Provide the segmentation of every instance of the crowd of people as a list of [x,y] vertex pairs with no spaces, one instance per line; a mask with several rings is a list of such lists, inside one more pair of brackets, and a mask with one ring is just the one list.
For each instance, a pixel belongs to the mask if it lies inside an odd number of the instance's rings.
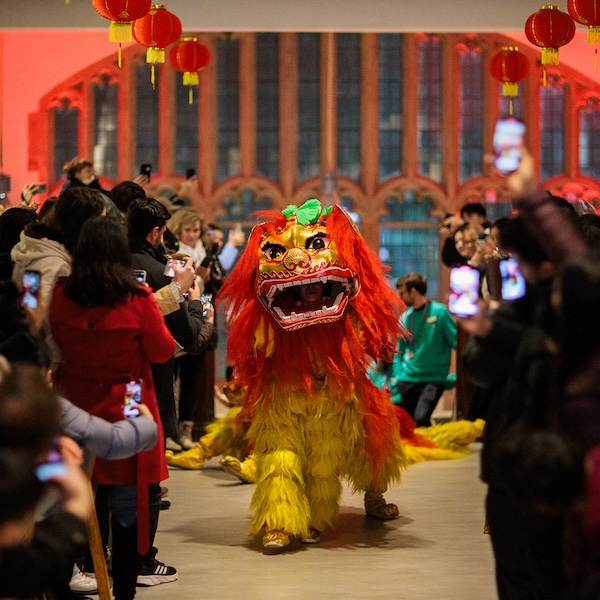
[[[366,513],[384,519],[397,517],[397,508],[382,499],[388,483],[397,479],[404,458],[396,427],[381,427],[392,436],[386,455],[355,440],[356,466],[323,451],[304,456],[287,426],[287,415],[273,412],[273,393],[288,395],[302,421],[295,434],[315,436],[315,445],[329,447],[308,406],[329,407],[330,398],[351,394],[357,411],[363,395],[374,398],[367,413],[383,398],[403,408],[420,427],[428,427],[442,393],[454,386],[451,356],[456,349],[457,390],[471,419],[485,418],[480,476],[487,485],[486,514],[495,563],[499,599],[591,600],[600,597],[600,442],[597,393],[600,373],[597,308],[600,297],[600,218],[536,187],[532,157],[524,150],[519,168],[506,179],[514,195],[513,214],[489,223],[483,204],[469,203],[443,220],[440,231],[440,261],[450,269],[467,268],[478,272],[474,312],[452,314],[444,304],[427,297],[427,279],[420,273],[407,274],[396,281],[397,296],[385,317],[391,324],[395,308],[406,308],[393,329],[395,357],[377,349],[386,396],[357,374],[365,354],[365,335],[390,346],[388,333],[359,314],[336,328],[349,348],[323,335],[317,361],[299,357],[295,375],[283,381],[276,346],[309,339],[307,333],[286,334],[261,324],[248,340],[249,325],[243,318],[233,325],[240,345],[234,375],[244,381],[253,410],[248,436],[252,449],[252,482],[256,482],[254,532],[267,525],[263,546],[280,550],[298,538],[313,545],[337,515],[338,476],[345,473],[365,495]],[[22,191],[23,204],[0,213],[0,597],[63,599],[95,588],[85,524],[95,510],[106,549],[110,530],[113,591],[116,600],[133,600],[138,585],[156,585],[177,580],[177,569],[157,559],[156,537],[170,464],[196,468],[218,451],[196,441],[203,380],[215,369],[209,353],[217,346],[215,311],[201,295],[217,298],[245,240],[243,232],[232,230],[226,243],[222,229],[205,222],[200,211],[146,196],[143,179],[121,182],[109,192],[101,188],[90,161],[76,158],[65,167],[68,178],[59,196],[37,207],[32,185]],[[323,210],[309,218],[302,216],[303,207],[287,207],[277,227],[265,224],[264,239],[239,265],[249,270],[259,249],[266,254],[267,271],[284,253],[282,227],[322,227],[323,231],[307,239],[303,254],[327,253],[326,224],[342,232],[346,217]],[[336,309],[344,293],[356,303],[357,291],[348,283],[337,299],[330,281],[302,285],[292,314],[272,310],[284,320]],[[265,309],[259,297],[248,299],[253,269],[223,288],[233,314],[251,312],[258,324]],[[502,276],[505,268],[514,293],[518,276],[526,281],[522,296],[508,299]],[[310,476],[301,486],[292,483],[296,453]],[[214,416],[212,385],[210,401],[201,417],[202,432]],[[357,250],[339,242],[338,252],[354,256]],[[375,460],[386,466],[382,476],[370,471]],[[125,403],[139,412],[137,418],[126,418]],[[328,417],[345,421],[351,418],[336,409]],[[267,373],[271,392],[262,386],[259,375]],[[383,424],[394,412],[377,409]],[[90,498],[85,469],[95,488]],[[315,493],[317,472],[323,499]],[[24,292],[34,300],[23,304]]]
[[[192,355],[196,362],[216,339],[213,309],[199,300],[205,286],[215,296],[226,273],[219,254],[230,267],[244,241],[244,233],[233,232],[225,245],[219,227],[211,236],[200,213],[195,212],[196,240],[179,228],[165,241],[168,223],[177,208],[145,195],[143,180],[121,182],[109,192],[101,188],[90,161],[76,158],[64,167],[68,176],[59,197],[48,199],[40,208],[33,200],[37,186],[25,185],[21,205],[0,213],[0,458],[0,597],[29,598],[43,593],[48,600],[70,598],[73,592],[94,592],[97,587],[85,527],[94,507],[106,549],[109,537],[114,598],[122,600],[134,599],[136,586],[150,586],[177,580],[177,569],[158,560],[155,536],[166,489],[159,484],[168,478],[165,442],[191,441],[191,430],[178,427],[178,399],[180,425],[193,419],[194,407],[175,395],[175,361]],[[95,491],[93,506],[83,469],[87,470]],[[35,578],[23,570],[36,563]]]

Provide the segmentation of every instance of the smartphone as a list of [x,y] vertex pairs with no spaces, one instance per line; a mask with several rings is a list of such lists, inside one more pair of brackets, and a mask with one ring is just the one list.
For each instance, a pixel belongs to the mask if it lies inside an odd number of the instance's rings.
[[33,193],[33,195],[46,193],[47,189],[47,187],[46,183],[38,183]]
[[125,384],[125,395],[123,409],[124,418],[136,418],[140,413],[139,406],[142,402],[141,398],[142,392],[142,385],[140,380],[132,380]]
[[203,306],[203,317],[205,317],[209,308],[212,306],[212,301],[213,295],[204,293],[200,295],[200,300]]
[[39,481],[44,482],[67,475],[68,469],[63,460],[61,451],[59,446],[55,445],[53,449],[49,451],[44,460],[36,466],[35,471],[37,477]]
[[186,171],[186,179],[190,179],[196,175],[196,170],[193,168],[188,168]]
[[136,279],[139,284],[144,285],[146,282],[146,278],[147,274],[145,270],[134,270],[134,275]]
[[23,306],[26,306],[32,309],[36,309],[38,306],[38,294],[41,283],[41,272],[36,270],[27,270],[23,273],[22,282],[22,287],[23,293],[21,302]]
[[512,300],[523,297],[526,291],[526,282],[519,268],[518,263],[514,258],[506,258],[508,259],[501,260],[499,264],[502,281],[501,290],[501,295],[503,300]]
[[450,312],[461,317],[467,317],[475,315],[478,311],[477,303],[479,296],[480,273],[476,270],[466,265],[452,268],[450,274],[450,283],[449,308]]
[[152,171],[152,164],[148,163],[145,163],[140,166],[140,174],[143,175],[147,176],[148,180],[150,180]]
[[520,164],[526,128],[524,123],[515,117],[503,117],[497,121],[495,128],[493,139],[494,159],[494,164],[499,173],[503,175],[507,175],[517,170]]
[[168,277],[173,278],[175,274],[175,266],[185,267],[187,261],[178,259],[169,259],[166,266],[165,265],[164,275]]

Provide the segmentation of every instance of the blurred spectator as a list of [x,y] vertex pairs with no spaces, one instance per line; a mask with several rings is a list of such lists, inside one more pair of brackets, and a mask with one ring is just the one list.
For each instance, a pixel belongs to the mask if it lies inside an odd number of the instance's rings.
[[[63,354],[63,361],[55,376],[56,386],[77,405],[91,413],[111,421],[121,420],[128,382],[137,381],[141,383],[141,397],[158,423],[159,415],[150,366],[151,361],[161,363],[173,356],[174,343],[150,290],[136,282],[124,227],[109,218],[95,218],[85,224],[73,256],[72,275],[64,282],[58,282],[54,292],[49,314],[52,332]],[[151,450],[137,454],[135,458],[107,462],[101,459],[96,460],[92,479],[107,495],[112,516],[114,593],[116,597],[129,600],[134,597],[136,582],[143,583],[146,578],[160,578],[159,583],[176,580],[176,570],[157,561],[153,549],[151,566],[145,563],[138,572],[137,551],[145,555],[154,541],[160,504],[160,481],[168,478],[159,424],[159,443]]]
[[23,208],[17,207],[5,210],[0,216],[0,280],[10,280],[12,276],[13,266],[11,255],[12,248],[19,242],[22,230],[30,223],[37,220],[38,218],[35,212],[31,210]]
[[94,172],[93,164],[90,160],[80,157],[76,157],[63,165],[63,170],[67,178],[61,189],[61,193],[68,189],[76,187],[83,187],[103,191],[101,186]]

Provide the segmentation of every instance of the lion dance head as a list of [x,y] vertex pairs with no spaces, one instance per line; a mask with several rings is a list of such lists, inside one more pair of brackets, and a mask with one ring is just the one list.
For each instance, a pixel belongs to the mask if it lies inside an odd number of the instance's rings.
[[349,216],[340,206],[322,207],[319,201],[313,198],[300,207],[289,206],[280,213],[262,212],[259,217],[268,219],[253,228],[245,250],[233,272],[229,275],[219,295],[220,301],[224,301],[229,323],[228,357],[239,379],[245,383],[267,375],[265,369],[291,381],[304,382],[308,388],[318,369],[338,379],[351,376],[369,360],[365,357],[389,359],[396,348],[398,336],[403,334],[399,318],[403,305],[386,280],[383,265],[377,256],[367,245]]

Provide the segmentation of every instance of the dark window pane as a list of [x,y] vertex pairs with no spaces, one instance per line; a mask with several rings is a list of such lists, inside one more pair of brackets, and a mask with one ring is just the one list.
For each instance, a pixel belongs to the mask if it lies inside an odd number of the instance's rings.
[[482,175],[483,153],[483,80],[484,73],[483,56],[480,48],[473,44],[467,44],[459,52],[460,81],[459,86],[459,150],[460,180],[462,182],[472,177]]
[[275,33],[257,33],[256,38],[256,99],[257,121],[256,142],[257,146],[256,157],[256,169],[257,173],[271,178],[275,180],[279,179],[279,35]]
[[54,140],[54,177],[57,181],[64,176],[63,165],[78,155],[78,139],[79,109],[75,107],[71,107],[69,101],[64,99],[60,107],[54,107],[53,110],[55,135]]
[[403,64],[402,60],[403,38],[402,34],[381,34],[378,37],[379,51],[379,178],[384,179],[393,175],[399,175],[401,171],[402,151],[402,100]]
[[117,137],[118,127],[118,84],[109,84],[109,79],[106,75],[102,80],[102,84],[96,84],[94,88],[95,110],[95,129],[93,159],[94,167],[98,173],[114,179],[118,179],[118,141]]
[[153,165],[153,170],[157,172],[159,161],[159,122],[158,118],[159,104],[159,88],[160,68],[155,68],[155,88],[151,85],[149,68],[145,65],[138,65],[136,70],[136,164],[149,163]]
[[314,33],[301,33],[297,35],[298,47],[298,170],[297,178],[300,182],[311,177],[319,176],[320,170],[321,124],[320,105],[320,34]]
[[579,108],[579,120],[580,124],[579,139],[579,152],[580,170],[581,174],[589,176],[599,180],[600,176],[600,101],[596,98],[589,98],[587,106]]
[[178,73],[176,77],[176,146],[175,169],[177,173],[183,175],[187,169],[192,168],[198,170],[199,156],[199,87],[192,87],[192,104],[189,103],[189,86],[183,86],[182,76]]
[[418,203],[414,192],[407,190],[404,194],[404,198],[390,197],[386,200],[387,214],[380,216],[380,247],[379,254],[382,261],[392,269],[388,274],[394,283],[397,278],[412,272],[419,272],[428,278],[428,296],[439,297],[439,265],[438,254],[439,246],[438,219],[431,214],[434,202],[428,197]]
[[544,180],[564,172],[564,92],[562,86],[553,85],[549,77],[549,85],[540,87],[540,127],[541,139],[540,144],[541,166],[541,179]]
[[418,111],[417,120],[418,172],[438,182],[442,181],[442,46],[440,38],[433,36],[428,36],[424,39],[419,41],[418,48]]
[[221,181],[240,172],[240,145],[239,100],[240,89],[239,78],[239,40],[228,37],[217,41],[218,95],[217,134],[217,180]]
[[338,34],[336,38],[337,42],[337,130],[338,173],[359,181],[361,175],[360,148],[361,137],[360,132],[360,34]]

